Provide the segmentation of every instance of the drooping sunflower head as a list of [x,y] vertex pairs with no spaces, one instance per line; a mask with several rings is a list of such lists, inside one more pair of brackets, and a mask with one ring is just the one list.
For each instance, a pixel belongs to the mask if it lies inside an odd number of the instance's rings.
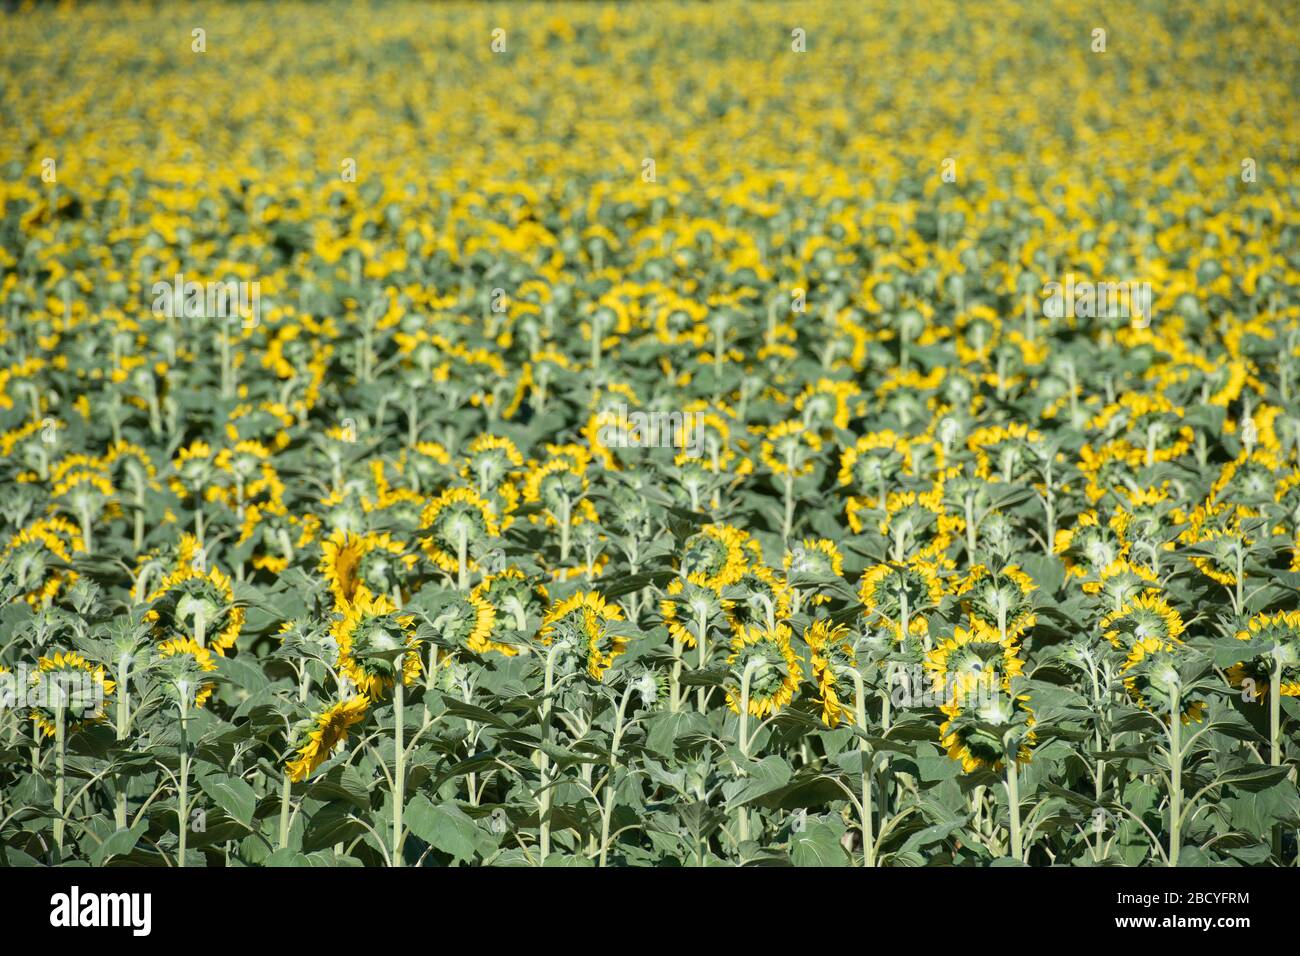
[[497,487],[523,465],[523,458],[514,443],[506,437],[487,434],[480,434],[471,441],[461,469],[461,476],[471,481],[481,494],[485,495]]
[[739,580],[723,590],[723,594],[730,603],[727,614],[733,629],[739,629],[751,624],[765,624],[770,627],[789,616],[791,608],[791,588],[766,566],[756,564],[751,566]]
[[1201,720],[1205,707],[1204,701],[1190,699],[1183,691],[1183,682],[1179,665],[1187,650],[1186,645],[1149,636],[1135,641],[1129,646],[1127,658],[1121,669],[1124,685],[1133,701],[1140,707],[1167,718],[1171,711],[1175,697],[1180,701],[1180,715],[1183,723]]
[[786,552],[782,563],[787,576],[804,575],[815,577],[841,577],[843,573],[843,557],[835,543],[828,539],[818,539],[806,538],[801,544]]
[[1016,637],[1010,633],[1004,641],[1000,632],[972,619],[970,628],[956,627],[952,637],[941,642],[926,655],[924,666],[930,676],[933,689],[946,702],[967,708],[972,699],[1010,693],[1012,679],[1022,675],[1024,664]]
[[856,690],[849,672],[857,668],[857,661],[848,628],[843,625],[833,625],[826,619],[814,621],[804,632],[804,640],[810,648],[812,668],[821,696],[823,723],[830,728],[842,723],[855,723],[856,717],[853,708],[853,696]]
[[84,542],[76,525],[60,517],[52,516],[33,522],[12,536],[0,556],[0,580],[12,581],[16,589],[30,605],[39,605],[52,600],[61,589],[73,583],[78,578],[75,572],[63,566],[71,562],[73,554],[85,551]]
[[346,741],[351,727],[363,720],[370,702],[368,697],[362,694],[334,703],[295,725],[292,746],[297,755],[285,764],[285,769],[291,781],[298,782],[305,780],[323,764],[340,744]]
[[496,608],[476,589],[470,594],[458,593],[433,617],[431,624],[441,646],[453,648],[462,648],[479,656],[494,651],[511,657],[518,653],[518,648],[508,643],[501,643],[492,639],[498,614]]
[[415,556],[407,553],[406,547],[386,533],[369,533],[356,535],[343,531],[335,531],[322,544],[322,558],[319,569],[328,583],[337,605],[349,604],[361,593],[390,595],[402,589],[407,574],[416,561]]
[[337,610],[332,632],[338,648],[337,666],[360,691],[372,700],[379,700],[395,683],[399,673],[405,686],[414,683],[422,668],[417,640],[413,633],[414,617],[400,614],[389,598],[383,595],[363,595]]
[[1031,578],[1015,565],[1007,565],[993,571],[982,565],[976,565],[959,588],[963,609],[973,620],[1001,633],[1021,635],[1036,623],[1037,617],[1033,610],[1031,595],[1037,587]]
[[748,712],[751,716],[764,717],[778,712],[792,701],[798,692],[803,670],[797,654],[791,644],[792,632],[789,626],[783,623],[772,629],[760,626],[748,626],[733,634],[730,654],[727,659],[728,671],[725,686],[727,705],[739,715],[746,689],[748,694]]
[[1262,612],[1251,617],[1246,627],[1236,634],[1237,640],[1253,642],[1265,650],[1250,659],[1239,662],[1228,669],[1227,675],[1231,683],[1247,692],[1246,699],[1262,701],[1267,698],[1276,669],[1280,696],[1300,697],[1300,611],[1283,611],[1272,613]]
[[551,459],[531,467],[524,478],[523,495],[525,502],[540,504],[549,515],[551,521],[558,521],[565,512],[571,514],[577,510],[576,504],[587,489],[588,483],[584,465],[580,467],[570,455]]
[[574,655],[590,678],[599,681],[618,656],[626,652],[628,639],[611,627],[611,623],[623,620],[622,610],[598,593],[579,591],[567,599],[554,605],[545,616],[537,638],[548,648],[560,641]]
[[1068,573],[1077,577],[1086,577],[1089,573],[1096,574],[1127,554],[1128,548],[1114,529],[1100,521],[1096,512],[1089,509],[1079,515],[1073,528],[1058,531],[1055,543],[1055,551],[1060,554]]
[[971,698],[967,708],[954,703],[940,708],[947,718],[940,728],[940,738],[950,757],[960,762],[965,773],[986,769],[996,772],[1003,767],[1009,754],[1014,752],[1017,762],[1029,761],[1036,738],[1033,712],[1027,705],[1028,695],[1003,694],[981,695]]
[[937,574],[932,566],[923,562],[915,561],[908,564],[879,564],[867,569],[860,580],[858,591],[868,623],[873,626],[883,622],[894,631],[895,640],[903,640],[903,617],[907,618],[907,633],[913,635],[925,635],[929,627],[926,613],[941,601],[943,590]]
[[56,736],[57,711],[62,709],[67,727],[74,728],[103,719],[106,711],[106,699],[115,692],[115,683],[107,679],[104,666],[92,663],[76,652],[61,651],[40,658],[27,695],[34,703],[29,715],[37,729],[44,737]]
[[789,420],[778,424],[768,429],[760,445],[759,454],[760,460],[778,478],[792,478],[810,475],[814,469],[816,458],[823,445],[821,437],[800,420]]
[[697,632],[707,628],[712,619],[727,612],[732,602],[721,597],[717,590],[679,576],[670,581],[660,602],[660,611],[663,622],[672,637],[686,648],[697,647]]
[[840,485],[852,486],[864,491],[877,493],[877,499],[883,496],[879,493],[910,465],[910,446],[905,438],[890,430],[883,430],[862,435],[853,445],[846,448],[841,452],[840,467],[837,479]]
[[422,515],[421,525],[426,533],[422,545],[427,555],[444,571],[453,572],[459,568],[459,555],[464,551],[467,569],[474,570],[478,565],[469,558],[469,549],[473,544],[486,542],[500,534],[495,512],[491,504],[470,488],[451,488],[445,490],[427,505]]
[[1184,627],[1181,616],[1160,594],[1150,591],[1145,591],[1123,604],[1119,609],[1108,614],[1101,621],[1102,634],[1114,647],[1126,650],[1143,641],[1154,640],[1164,643],[1181,643],[1181,637]]
[[158,588],[148,599],[151,607],[145,618],[153,622],[159,635],[187,635],[221,655],[234,646],[245,620],[244,608],[236,604],[231,580],[217,568],[202,571],[202,562],[196,558],[186,562],[183,553],[175,569],[163,579]]
[[[521,644],[528,631],[530,619],[542,617],[550,600],[546,587],[541,582],[530,579],[521,569],[510,567],[498,573],[487,576],[473,589],[472,594],[487,602],[496,611],[492,631],[493,635],[509,644]],[[516,652],[511,648],[510,653]]]
[[218,669],[211,650],[198,644],[193,638],[173,638],[158,645],[158,666],[166,685],[179,695],[187,707],[203,708],[215,689],[215,683],[205,679],[204,675],[210,674]]
[[680,558],[680,571],[695,582],[719,591],[723,588],[739,581],[747,569],[752,552],[749,547],[750,539],[746,533],[731,526],[714,524],[705,526],[685,541]]
[[1080,587],[1086,593],[1100,596],[1105,607],[1119,608],[1140,595],[1158,592],[1159,582],[1156,574],[1144,565],[1135,564],[1126,559],[1119,559],[1102,569],[1096,579],[1085,580]]

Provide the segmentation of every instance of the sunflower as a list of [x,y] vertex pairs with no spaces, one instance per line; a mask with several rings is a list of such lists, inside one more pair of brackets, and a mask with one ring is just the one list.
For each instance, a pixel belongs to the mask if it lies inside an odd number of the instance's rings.
[[508,642],[495,647],[510,655],[517,653],[517,649],[506,644],[521,644],[527,630],[529,615],[542,616],[549,602],[549,596],[543,583],[531,581],[519,568],[509,567],[502,571],[486,577],[473,588],[471,595],[487,602],[496,611],[492,631],[494,637]]
[[50,656],[40,656],[29,694],[30,698],[41,703],[31,709],[29,716],[40,733],[47,738],[56,736],[56,706],[61,707],[67,716],[75,720],[70,726],[75,728],[104,719],[105,711],[105,699],[115,692],[115,683],[105,677],[105,666],[93,664],[77,652],[59,651]]
[[160,643],[158,647],[158,654],[168,681],[174,687],[184,686],[186,694],[192,694],[192,707],[202,708],[215,690],[215,683],[202,681],[202,675],[218,670],[211,650],[200,645],[191,638],[177,638]]
[[967,437],[967,446],[976,456],[976,476],[990,481],[1011,482],[1028,474],[1037,460],[1031,446],[1041,442],[1043,435],[1020,422],[1007,425],[988,426],[977,429]]
[[407,553],[407,548],[388,534],[370,532],[358,536],[342,530],[335,530],[322,544],[322,557],[319,568],[329,585],[337,607],[350,603],[363,593],[370,596],[378,594],[389,595],[401,590],[407,574],[417,561],[415,555]]
[[907,632],[914,636],[928,635],[929,627],[925,612],[937,605],[942,598],[943,590],[936,572],[931,565],[918,561],[905,564],[878,564],[866,570],[859,582],[858,595],[864,606],[864,614],[869,625],[873,625],[879,620],[886,622],[894,634],[895,640],[903,640],[903,617],[907,618]]
[[481,496],[485,497],[499,486],[523,465],[523,458],[514,443],[507,438],[483,433],[475,437],[470,443],[461,468],[461,477],[472,480]]
[[934,692],[941,694],[944,702],[965,706],[972,696],[987,695],[995,691],[1009,693],[1011,679],[1022,674],[1024,666],[1016,636],[1010,634],[1004,640],[998,631],[972,619],[970,628],[956,627],[951,638],[941,642],[925,656],[924,667],[930,675]]
[[695,648],[697,644],[696,629],[707,624],[710,619],[729,610],[732,602],[721,598],[718,591],[694,581],[676,577],[671,580],[665,590],[665,596],[659,603],[660,613],[664,624],[672,638],[687,648]]
[[1018,636],[1035,625],[1037,618],[1032,607],[1030,595],[1037,587],[1031,578],[1015,565],[1006,565],[994,572],[983,565],[976,565],[957,588],[963,610],[976,622],[1003,634]]
[[778,712],[792,701],[798,691],[803,671],[798,657],[791,645],[792,630],[782,622],[774,629],[758,626],[747,626],[735,632],[731,644],[732,653],[727,657],[728,677],[725,686],[727,704],[734,713],[740,714],[744,674],[749,673],[748,696],[748,713],[761,718]]
[[[404,685],[410,686],[418,678],[422,668],[417,640],[413,633],[414,617],[400,614],[386,595],[359,594],[356,600],[337,609],[332,633],[339,652],[336,667],[364,694],[372,700],[379,700],[395,682],[399,666]],[[404,647],[408,649],[401,657],[400,666],[395,657],[379,655],[397,651]]]
[[[160,633],[177,632],[194,636],[203,646],[210,647],[222,656],[235,645],[245,619],[244,608],[236,604],[230,579],[215,566],[204,573],[196,552],[183,550],[173,571],[165,577],[146,601],[153,606],[146,614],[146,620],[153,622]],[[195,555],[190,561],[183,560],[191,553]]]
[[1135,597],[1147,594],[1157,594],[1159,585],[1158,576],[1148,568],[1120,558],[1101,570],[1097,580],[1085,580],[1081,585],[1083,592],[1100,596],[1104,607],[1119,608]]
[[1029,695],[994,694],[978,695],[965,706],[954,702],[939,708],[947,719],[940,727],[940,740],[951,758],[961,763],[963,771],[969,773],[983,768],[997,773],[1004,765],[1009,750],[1014,746],[1018,763],[1029,762],[1036,737],[1033,711],[1026,705]]
[[285,764],[286,773],[291,781],[298,782],[305,780],[329,758],[337,746],[347,740],[350,728],[364,719],[370,702],[368,697],[363,694],[328,706],[308,719],[300,722],[294,728],[294,749],[298,756]]
[[1097,573],[1128,554],[1129,547],[1121,538],[1120,532],[1107,524],[1103,524],[1097,512],[1091,509],[1078,514],[1073,528],[1057,530],[1053,551],[1060,556],[1068,574],[1073,577],[1084,578]]
[[475,570],[479,566],[468,557],[470,545],[496,537],[499,533],[495,512],[491,504],[470,488],[448,488],[425,507],[421,517],[421,529],[426,532],[422,542],[423,550],[438,567],[447,572],[456,572],[459,566],[458,555],[463,544],[465,549],[467,570]]
[[739,580],[722,591],[729,603],[727,615],[733,630],[739,630],[751,624],[767,624],[771,627],[775,622],[788,618],[791,612],[792,589],[770,569],[762,565],[755,564],[748,568]]
[[1108,614],[1100,621],[1103,635],[1115,648],[1126,649],[1140,642],[1154,639],[1165,643],[1180,643],[1184,625],[1180,614],[1159,594],[1147,591],[1125,602],[1119,609]]
[[618,656],[626,652],[628,641],[626,637],[611,632],[609,622],[624,620],[621,609],[597,593],[579,591],[569,598],[553,606],[544,616],[538,638],[543,645],[550,646],[557,641],[568,641],[572,649],[584,663],[586,673],[594,680],[601,681],[604,673]]
[[845,699],[856,692],[853,682],[844,680],[846,670],[857,669],[856,655],[849,639],[849,631],[845,625],[833,625],[825,619],[816,621],[806,629],[803,636],[810,649],[813,672],[821,697],[823,723],[829,727],[835,727],[842,723],[854,724],[856,719],[853,707],[844,703]]
[[823,442],[820,436],[798,419],[779,423],[767,430],[759,448],[759,458],[775,476],[794,478],[811,474],[814,468],[816,455],[821,450]]
[[1169,715],[1175,694],[1180,697],[1181,720],[1184,724],[1201,721],[1206,705],[1201,701],[1186,701],[1180,695],[1181,679],[1178,668],[1179,658],[1184,651],[1185,645],[1155,636],[1138,638],[1129,646],[1127,658],[1121,669],[1124,684],[1130,696],[1139,707],[1162,716]]
[[757,547],[747,533],[728,525],[709,524],[704,526],[684,542],[680,558],[680,570],[689,580],[720,592],[723,588],[735,583],[742,578]]
[[1240,687],[1250,679],[1255,693],[1251,699],[1263,702],[1270,688],[1274,667],[1281,666],[1279,690],[1282,697],[1300,697],[1300,611],[1284,611],[1270,614],[1264,611],[1250,618],[1245,628],[1237,632],[1236,638],[1241,641],[1255,641],[1272,646],[1269,652],[1235,664],[1228,669],[1227,675],[1233,686]]
[[83,539],[75,524],[59,517],[53,516],[35,521],[12,536],[0,557],[0,569],[6,578],[14,581],[19,592],[28,603],[35,606],[50,603],[61,589],[69,586],[77,580],[77,573],[66,568],[74,554],[85,551]]
[[519,647],[493,640],[494,629],[499,617],[497,608],[476,590],[469,594],[457,593],[446,606],[441,609],[431,622],[434,631],[451,647],[461,647],[480,656],[495,651],[508,657],[517,655]]

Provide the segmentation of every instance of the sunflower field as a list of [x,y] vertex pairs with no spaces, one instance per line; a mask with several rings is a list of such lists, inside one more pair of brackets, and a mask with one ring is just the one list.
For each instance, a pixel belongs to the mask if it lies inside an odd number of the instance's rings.
[[1298,866],[1300,727],[1300,27],[1272,6],[1209,0],[1092,8],[1057,0],[973,4],[836,1],[780,4],[23,4],[0,18],[0,863],[174,866]]

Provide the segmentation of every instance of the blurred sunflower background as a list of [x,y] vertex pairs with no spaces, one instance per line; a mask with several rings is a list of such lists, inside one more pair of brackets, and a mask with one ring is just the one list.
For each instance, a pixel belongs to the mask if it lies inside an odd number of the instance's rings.
[[2,16],[0,67],[0,850],[6,863],[792,865],[1297,865],[1300,739],[1300,242],[1297,235],[1297,27],[1279,10],[1223,1],[1141,3],[1123,10],[998,0],[994,3],[21,4]]

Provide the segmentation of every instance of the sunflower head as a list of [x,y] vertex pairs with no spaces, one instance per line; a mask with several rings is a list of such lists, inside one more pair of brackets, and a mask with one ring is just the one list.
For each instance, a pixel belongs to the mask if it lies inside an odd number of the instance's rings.
[[360,691],[372,700],[379,700],[400,675],[404,685],[412,685],[422,670],[417,641],[413,633],[414,617],[399,614],[395,606],[386,596],[360,595],[357,600],[337,610],[333,633],[338,649],[338,667]]
[[366,695],[358,695],[349,699],[335,703],[317,712],[309,718],[297,723],[294,728],[292,747],[296,755],[286,763],[285,769],[291,781],[298,782],[305,780],[328,759],[339,745],[346,741],[351,727],[363,720],[370,702]]
[[168,687],[175,691],[182,700],[184,707],[202,708],[215,690],[215,684],[203,678],[218,669],[211,649],[200,645],[193,638],[176,638],[162,642],[158,647],[158,666]]
[[783,623],[773,628],[754,625],[746,626],[735,633],[731,643],[731,652],[727,659],[728,671],[725,686],[727,705],[739,715],[746,689],[748,693],[748,711],[751,716],[764,717],[778,712],[792,701],[798,691],[803,671],[798,656],[791,645],[792,630]]
[[810,648],[813,673],[821,695],[823,723],[832,728],[842,723],[855,723],[855,715],[852,704],[846,705],[845,700],[851,701],[856,689],[849,673],[857,668],[856,654],[852,645],[848,628],[843,625],[833,625],[823,618],[814,622],[804,631],[804,640]]
[[466,567],[472,570],[478,566],[468,556],[473,545],[486,542],[500,534],[494,507],[471,488],[451,488],[445,490],[426,506],[421,517],[421,526],[424,530],[423,547],[427,555],[444,571],[453,572],[459,568],[459,556],[463,547],[466,556]]
[[591,680],[601,681],[605,672],[618,656],[626,652],[628,639],[614,630],[613,622],[623,621],[622,611],[616,604],[608,603],[599,593],[579,591],[569,598],[554,605],[544,617],[538,638],[543,645],[550,647],[561,644],[576,657]]
[[1114,647],[1126,650],[1141,642],[1153,640],[1163,643],[1180,643],[1184,626],[1179,612],[1170,606],[1166,600],[1153,591],[1145,591],[1104,617],[1100,623],[1104,636]]
[[928,622],[925,613],[939,603],[942,597],[942,586],[933,567],[923,562],[914,561],[907,564],[881,563],[866,570],[859,583],[858,592],[869,624],[883,623],[893,630],[896,640],[903,640],[903,617],[907,618],[906,631],[911,635],[922,635],[928,633]]
[[997,772],[1011,754],[1019,762],[1029,761],[1036,738],[1033,713],[1027,705],[1028,696],[1001,693],[970,698],[965,707],[955,702],[940,708],[947,718],[940,728],[940,737],[951,758],[960,762],[965,773],[985,769]]
[[751,541],[746,533],[727,525],[707,525],[685,541],[680,558],[680,570],[690,580],[718,591],[740,580],[748,567]]
[[1022,675],[1024,665],[1016,637],[1010,634],[1004,639],[998,631],[972,619],[970,628],[956,627],[952,637],[940,643],[926,655],[924,666],[930,676],[933,689],[946,702],[965,707],[976,697],[1010,693],[1012,679]]
[[1201,720],[1205,705],[1203,701],[1190,700],[1184,692],[1184,683],[1179,667],[1188,650],[1185,645],[1151,635],[1134,641],[1128,648],[1128,654],[1121,671],[1124,685],[1133,701],[1143,708],[1166,718],[1171,712],[1175,697],[1180,701],[1180,716],[1184,723]]
[[105,677],[106,671],[103,665],[94,664],[76,652],[61,651],[40,658],[29,689],[29,697],[38,703],[30,710],[30,717],[40,733],[48,738],[56,735],[57,711],[61,709],[73,728],[104,719],[106,698],[112,695],[116,684]]

